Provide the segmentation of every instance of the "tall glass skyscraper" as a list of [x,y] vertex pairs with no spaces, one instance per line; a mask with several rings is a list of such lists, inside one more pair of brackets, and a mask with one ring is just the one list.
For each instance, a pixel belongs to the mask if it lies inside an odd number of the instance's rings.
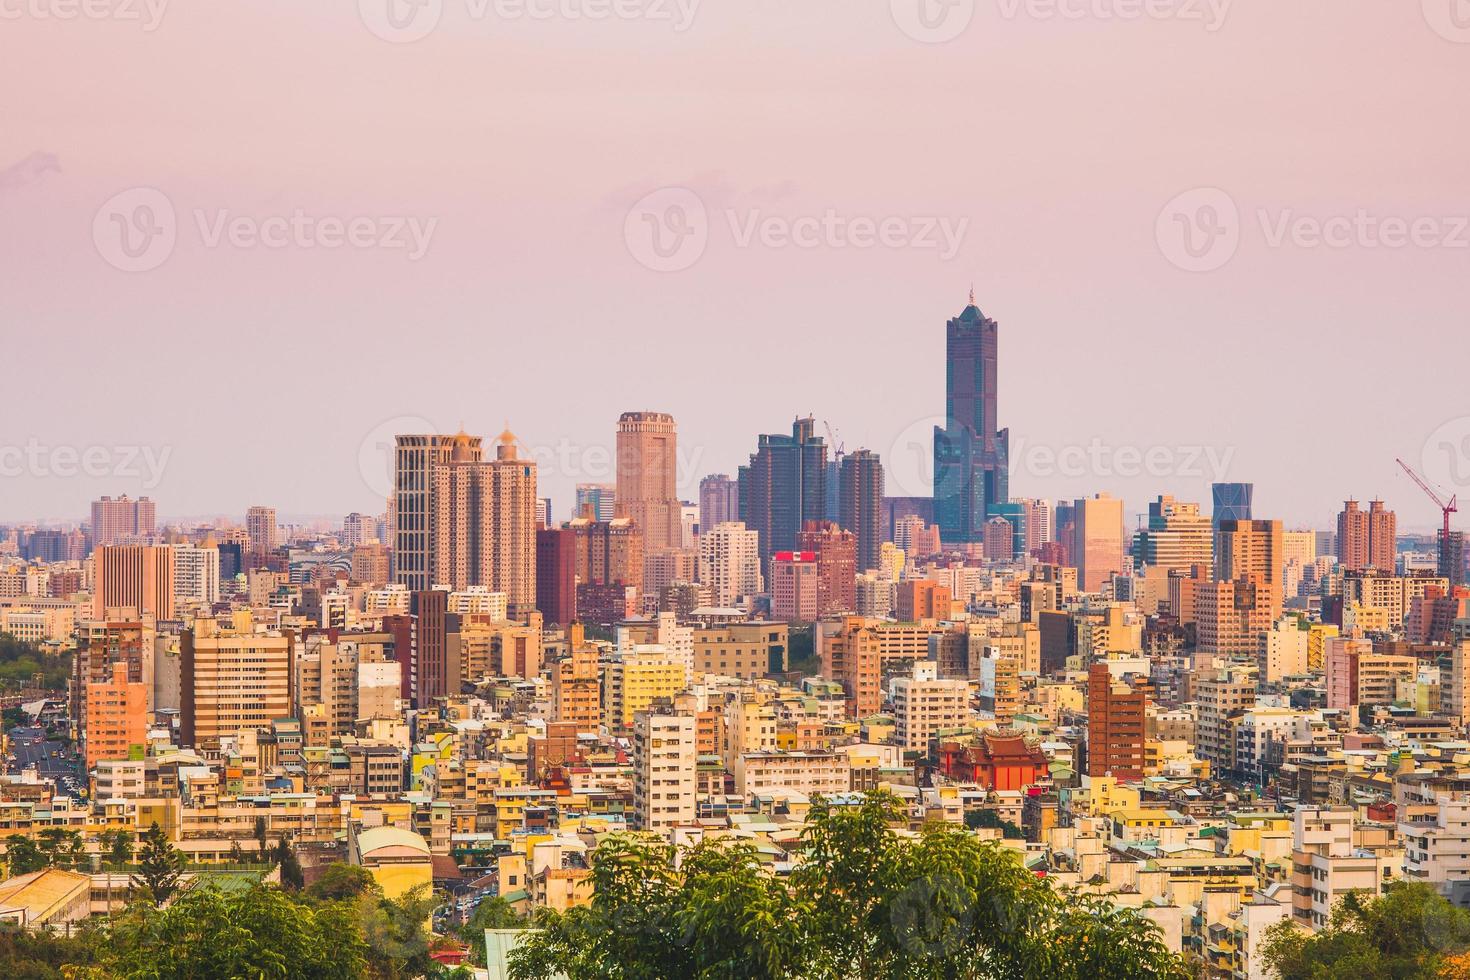
[[990,507],[1008,502],[1008,429],[997,429],[998,347],[998,325],[976,307],[972,290],[969,306],[946,324],[946,424],[934,429],[934,506],[942,541],[960,543],[982,542]]
[[774,551],[795,550],[798,534],[808,520],[823,520],[826,513],[827,448],[823,439],[815,435],[814,418],[795,419],[791,435],[761,434],[757,451],[738,472],[740,516],[746,527],[758,531],[762,556],[767,557]]
[[1213,493],[1213,525],[1217,529],[1223,520],[1238,520],[1247,521],[1252,519],[1253,483],[1214,483],[1212,487]]

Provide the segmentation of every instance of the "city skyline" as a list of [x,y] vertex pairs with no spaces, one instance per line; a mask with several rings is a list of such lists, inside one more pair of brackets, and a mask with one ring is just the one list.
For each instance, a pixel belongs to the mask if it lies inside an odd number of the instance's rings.
[[[1012,417],[1011,403],[1024,400],[1024,385],[1008,399],[1006,379],[1024,370],[1006,350],[1020,331],[1002,331],[998,373],[989,411],[1001,404],[995,425],[1013,432],[1008,497],[1072,501],[1102,490],[1122,499],[1129,528],[1146,521],[1149,503],[1161,493],[1208,506],[1214,482],[1254,483],[1259,509],[1290,526],[1332,530],[1343,499],[1383,499],[1399,509],[1404,533],[1428,533],[1434,529],[1433,509],[1394,460],[1402,454],[1447,496],[1470,489],[1470,416],[1442,423],[1419,449],[1389,452],[1379,466],[1364,458],[1359,467],[1376,472],[1378,483],[1325,486],[1325,478],[1271,484],[1245,471],[1239,460],[1248,446],[1212,445],[1205,441],[1151,444],[1099,436],[1051,445],[1027,438],[1025,419]],[[87,447],[59,446],[9,447],[6,462],[41,460],[41,477],[8,475],[7,488],[29,489],[59,484],[68,488],[63,500],[80,491],[86,498],[74,512],[0,513],[0,523],[81,524],[92,501],[104,495],[150,497],[159,510],[159,522],[241,518],[260,503],[253,497],[239,507],[178,505],[166,495],[175,447],[101,446],[102,458],[125,474],[120,478],[87,475]],[[495,431],[466,423],[475,416],[463,413],[455,426],[440,426],[424,416],[410,413],[384,420],[363,434],[344,473],[323,469],[310,484],[346,485],[340,506],[293,506],[280,486],[267,490],[283,520],[305,522],[337,519],[349,512],[379,513],[392,490],[393,444],[398,435]],[[646,409],[611,412],[606,440],[579,443],[565,436],[535,442],[517,437],[518,452],[538,464],[541,496],[551,498],[557,521],[574,516],[576,485],[616,483],[619,419]],[[938,410],[903,427],[887,446],[852,440],[853,428],[818,411],[798,411],[789,418],[813,417],[820,431],[834,433],[849,453],[864,448],[879,455],[887,475],[887,496],[927,497],[933,495],[933,435],[943,429],[943,398],[936,398]],[[750,451],[737,446],[713,448],[693,435],[680,412],[663,405],[655,410],[672,417],[681,430],[674,468],[678,499],[698,502],[700,481],[711,475],[736,472]],[[971,311],[985,320],[972,287],[964,307],[947,317],[950,329]],[[932,359],[943,368],[943,328],[932,330],[937,348]],[[533,432],[538,430],[534,405],[521,413]],[[67,467],[73,475],[52,477],[43,470]],[[8,494],[2,506],[13,508],[16,495]],[[806,401],[821,401],[819,392],[810,392]],[[202,491],[195,491],[200,504],[209,503]],[[921,367],[932,358],[914,359]],[[742,437],[751,441],[757,428]]]
[[[1,520],[72,518],[101,494],[151,492],[168,515],[235,513],[266,500],[285,514],[327,514],[376,506],[356,461],[362,443],[393,418],[427,418],[438,432],[499,432],[506,419],[529,445],[611,448],[618,413],[648,407],[679,418],[682,447],[704,447],[705,471],[734,473],[750,438],[810,412],[886,458],[891,493],[921,494],[922,451],[907,462],[889,450],[940,415],[942,329],[974,281],[980,308],[1006,328],[1001,398],[1018,465],[1029,447],[1210,447],[1233,454],[1226,478],[1255,482],[1264,507],[1288,522],[1327,526],[1345,495],[1396,501],[1405,527],[1434,526],[1392,458],[1414,462],[1447,425],[1457,441],[1470,433],[1457,381],[1469,345],[1463,248],[1315,244],[1281,222],[1462,216],[1468,141],[1455,119],[1466,54],[1414,4],[1268,10],[1234,3],[1222,22],[1050,16],[985,8],[947,45],[914,40],[886,5],[823,4],[701,5],[683,32],[666,23],[472,22],[453,4],[429,37],[398,45],[374,35],[353,9],[195,12],[171,8],[151,34],[122,24],[17,19],[6,68],[16,78],[45,79],[46,111],[24,110],[0,140],[0,278],[8,354],[38,368],[10,379],[4,447],[147,447],[170,452],[161,483],[5,478]],[[427,251],[236,247],[213,234],[221,217],[260,221],[300,209],[310,216],[438,219]],[[752,219],[822,217],[968,221],[958,249],[781,246],[779,235],[744,236]],[[177,247],[159,268],[129,273],[99,255],[93,223],[115,194],[156,187],[178,212]],[[709,244],[689,268],[664,273],[640,263],[625,237],[631,208],[666,187],[692,191],[709,214]],[[1158,226],[1178,194],[1223,190],[1240,215],[1238,248],[1220,268],[1191,272],[1164,255]],[[1015,475],[1013,496],[1077,497],[1107,489],[1138,511],[1158,492],[1202,500],[1210,478],[1132,483]],[[288,69],[237,84],[206,55],[226,48],[277,52]],[[775,24],[783,37],[752,74],[743,54]],[[54,397],[45,380],[62,371],[78,392],[118,391],[118,398]],[[627,398],[607,378],[656,377],[661,390]],[[315,471],[281,500],[275,465]],[[1333,390],[1369,366],[1388,383]],[[548,492],[560,503],[576,480],[545,473]],[[228,384],[245,358],[262,385]],[[465,100],[466,93],[514,90],[515,101]],[[1343,73],[1343,63],[1381,63],[1382,73]],[[1297,476],[1306,452],[1316,455],[1312,480]],[[577,394],[554,397],[552,377]]]

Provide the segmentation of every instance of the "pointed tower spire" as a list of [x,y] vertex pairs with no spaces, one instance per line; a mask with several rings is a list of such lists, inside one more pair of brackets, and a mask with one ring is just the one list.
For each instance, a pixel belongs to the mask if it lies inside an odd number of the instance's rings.
[[969,292],[969,305],[975,305],[975,293],[974,284],[972,280]]

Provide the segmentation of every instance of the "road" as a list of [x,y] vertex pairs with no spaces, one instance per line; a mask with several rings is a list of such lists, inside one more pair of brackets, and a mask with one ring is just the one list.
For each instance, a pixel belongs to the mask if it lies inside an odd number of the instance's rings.
[[78,795],[78,791],[84,787],[85,781],[82,776],[80,760],[61,743],[45,741],[45,728],[37,726],[26,727],[18,726],[9,730],[11,751],[6,760],[6,771],[11,774],[18,774],[28,767],[35,766],[42,777],[55,780],[60,791],[69,795]]

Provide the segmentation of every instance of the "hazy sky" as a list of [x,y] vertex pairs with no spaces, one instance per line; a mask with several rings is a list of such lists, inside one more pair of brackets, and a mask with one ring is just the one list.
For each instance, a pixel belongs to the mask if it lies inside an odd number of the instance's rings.
[[831,421],[847,445],[883,454],[891,493],[925,493],[929,430],[943,406],[943,327],[974,281],[980,307],[1002,323],[1001,414],[1014,439],[1013,494],[1060,497],[1108,489],[1138,511],[1160,490],[1200,501],[1216,476],[1256,482],[1259,515],[1325,526],[1345,496],[1385,496],[1405,527],[1432,527],[1438,514],[1392,462],[1399,455],[1470,494],[1470,131],[1470,9],[1432,0],[892,0],[394,0],[266,0],[237,4],[150,0],[0,0],[0,351],[6,371],[0,433],[0,519],[79,518],[99,492],[151,493],[162,515],[239,514],[256,502],[296,515],[382,509],[384,443],[397,428],[516,432],[543,459],[542,488],[566,515],[574,480],[605,478],[617,415],[627,409],[667,410],[679,419],[686,496],[705,472],[733,471],[762,431],[784,431],[798,412]]

